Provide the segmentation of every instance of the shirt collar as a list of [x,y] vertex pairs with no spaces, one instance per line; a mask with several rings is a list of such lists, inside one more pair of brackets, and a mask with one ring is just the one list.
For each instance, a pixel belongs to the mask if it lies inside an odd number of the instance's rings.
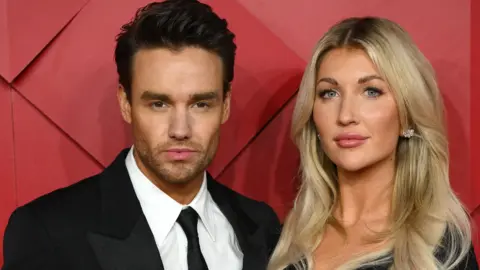
[[126,166],[136,194],[142,207],[142,209],[149,223],[156,240],[161,244],[173,227],[182,209],[190,206],[199,214],[199,221],[203,223],[212,241],[215,241],[215,225],[212,214],[211,204],[214,203],[207,189],[207,175],[205,171],[204,178],[201,187],[199,191],[190,204],[186,205],[182,205],[173,199],[152,183],[140,170],[133,155],[133,145],[126,158]]
[[[206,171],[204,177],[201,188],[195,197],[192,201],[188,206],[191,206],[198,214],[201,221],[205,227],[212,241],[215,241],[215,235],[214,233],[215,229],[215,225],[212,214],[213,213],[212,204],[214,203],[208,191],[207,186],[207,182]],[[183,206],[185,209],[187,206]]]

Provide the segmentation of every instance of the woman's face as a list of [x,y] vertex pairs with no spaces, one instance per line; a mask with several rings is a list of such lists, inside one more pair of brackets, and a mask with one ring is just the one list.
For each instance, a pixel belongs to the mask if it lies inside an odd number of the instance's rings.
[[320,64],[317,75],[315,100],[313,110],[313,119],[320,138],[322,147],[329,158],[337,165],[338,169],[352,172],[361,170],[389,159],[393,161],[400,132],[400,126],[397,106],[392,91],[377,71],[373,63],[364,51],[357,49],[334,49],[326,54]]

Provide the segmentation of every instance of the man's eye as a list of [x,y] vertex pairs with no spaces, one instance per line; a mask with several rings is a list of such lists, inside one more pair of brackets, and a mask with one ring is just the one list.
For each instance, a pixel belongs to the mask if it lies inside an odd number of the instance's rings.
[[209,106],[209,104],[205,102],[199,102],[195,104],[196,107],[201,108],[208,108]]
[[152,104],[151,102],[151,107],[155,109],[156,108],[161,108],[165,107],[166,104],[163,102],[153,102]]

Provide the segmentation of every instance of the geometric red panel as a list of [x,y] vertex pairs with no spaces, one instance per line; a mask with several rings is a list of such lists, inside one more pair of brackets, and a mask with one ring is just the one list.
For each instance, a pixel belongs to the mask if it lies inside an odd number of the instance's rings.
[[11,82],[35,57],[75,15],[88,0],[52,0],[42,1],[20,0],[0,0],[0,42],[1,56],[7,56],[7,58],[1,58],[0,73],[6,80]]
[[22,205],[39,196],[58,188],[66,186],[86,177],[100,172],[103,167],[96,162],[84,151],[27,101],[21,96],[13,91],[14,126],[16,157],[17,164],[16,169],[18,197],[19,204]]
[[283,109],[257,136],[253,142],[239,154],[232,164],[226,168],[219,177],[220,181],[237,190],[253,198],[264,201],[271,205],[282,220],[294,204],[292,204],[298,184],[298,171],[300,159],[296,148],[291,139],[290,132],[290,128],[291,118],[295,101],[295,98],[291,98]]
[[[471,100],[470,98],[471,106],[471,132],[472,144],[471,159],[472,173],[471,177],[474,185],[471,191],[476,209],[480,207],[480,143],[480,85],[480,1],[472,0],[471,15],[472,22],[471,25],[471,46],[472,50],[471,55]],[[480,222],[476,224],[480,225]]]
[[450,162],[449,175],[450,173],[450,182],[453,189],[468,209],[473,210],[475,207],[475,200],[471,192],[474,185],[474,181],[471,177],[470,165],[469,161],[470,157],[469,126],[464,126],[458,111],[454,106],[449,98],[445,96],[444,101],[447,113],[448,131]]
[[9,73],[9,63],[10,61],[9,56],[10,58],[9,51],[9,45],[7,41],[8,32],[7,23],[7,16],[6,18],[7,10],[7,4],[6,0],[0,0],[0,77],[6,78],[5,74]]
[[[310,57],[315,44],[328,28],[340,20],[352,16],[379,16],[391,19],[401,24],[415,40],[427,56],[435,55],[440,57],[447,54],[436,54],[440,52],[448,53],[448,60],[456,59],[456,55],[469,54],[469,43],[464,41],[469,36],[468,29],[470,29],[470,3],[475,1],[465,0],[445,1],[433,0],[408,0],[398,1],[364,0],[360,3],[356,0],[339,0],[323,1],[301,0],[294,4],[290,1],[275,1],[273,10],[272,4],[267,4],[267,1],[249,0],[236,0],[275,34],[290,48],[307,61]],[[448,43],[445,37],[448,37]]]
[[[3,80],[0,78],[0,125],[1,129],[0,136],[0,147],[1,151],[0,158],[0,233],[2,236],[10,214],[16,206],[14,164],[14,153],[13,140],[11,104],[11,91]],[[2,258],[0,255],[0,266],[2,263]],[[0,244],[0,252],[2,251],[2,247]]]

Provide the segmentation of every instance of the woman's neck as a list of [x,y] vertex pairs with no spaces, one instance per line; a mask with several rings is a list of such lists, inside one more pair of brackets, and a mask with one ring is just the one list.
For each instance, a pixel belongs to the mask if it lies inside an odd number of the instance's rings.
[[350,172],[339,169],[338,172],[339,196],[338,204],[335,209],[334,215],[344,227],[350,227],[355,225],[360,221],[363,223],[376,223],[376,221],[385,221],[389,216],[391,210],[391,206],[395,168],[394,162],[389,161],[378,163],[373,166],[364,169],[360,171]]

